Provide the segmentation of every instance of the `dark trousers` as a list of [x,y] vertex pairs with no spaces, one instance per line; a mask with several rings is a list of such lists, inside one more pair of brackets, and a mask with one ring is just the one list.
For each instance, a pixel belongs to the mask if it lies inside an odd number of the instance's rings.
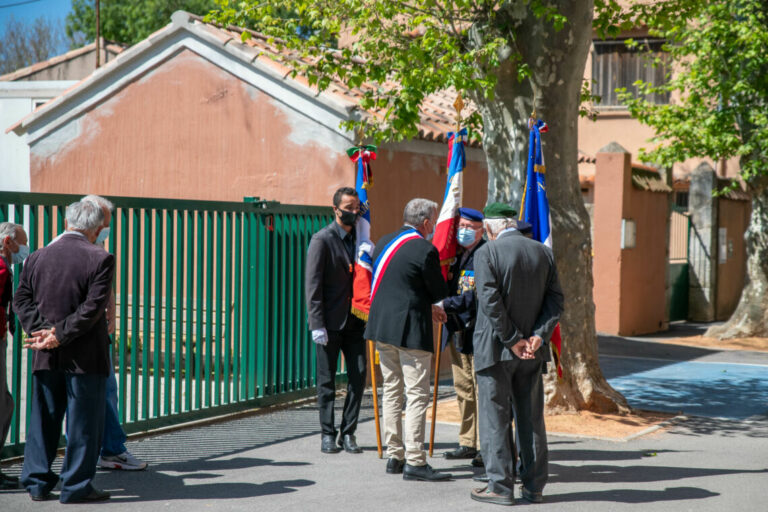
[[524,487],[530,491],[542,492],[548,478],[548,451],[544,417],[544,399],[542,377],[542,360],[516,360],[502,361],[489,368],[477,372],[478,402],[481,449],[491,491],[509,496],[513,495],[515,467],[514,447],[511,422],[514,417],[518,442],[520,477]]
[[341,424],[339,428],[341,435],[354,434],[357,424],[365,384],[366,368],[366,346],[364,341],[362,328],[358,328],[358,323],[354,323],[355,328],[338,331],[328,331],[328,342],[325,346],[317,345],[317,377],[318,405],[322,434],[337,435],[334,418],[335,382],[339,353],[343,352],[347,369],[348,383]]
[[63,417],[67,414],[67,444],[60,478],[62,482],[60,501],[64,503],[80,499],[90,494],[93,489],[91,482],[95,474],[101,445],[105,414],[105,375],[74,374],[56,370],[41,370],[34,373],[31,410],[25,448],[24,462],[21,482],[30,494],[41,495],[48,493],[56,486],[59,478],[51,469],[61,434]]

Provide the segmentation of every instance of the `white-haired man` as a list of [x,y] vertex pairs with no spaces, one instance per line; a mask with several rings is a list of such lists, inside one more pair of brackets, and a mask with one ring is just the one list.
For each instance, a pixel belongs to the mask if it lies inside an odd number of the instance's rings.
[[[114,372],[114,366],[110,360],[109,371],[106,382],[106,400],[105,419],[102,443],[98,466],[105,469],[125,470],[129,471],[142,470],[147,467],[147,463],[138,459],[129,452],[125,445],[127,437],[119,421],[117,398],[117,383]],[[96,195],[87,195],[80,201],[89,201],[100,207],[104,215],[103,227],[95,243],[99,245],[104,244],[109,236],[114,204],[106,198]],[[107,312],[108,331],[110,335],[114,334],[116,323],[116,304],[114,290],[110,295]]]
[[511,420],[514,415],[519,443],[522,488],[521,495],[527,501],[537,503],[542,501],[542,491],[548,476],[548,453],[543,413],[544,405],[542,374],[550,357],[548,342],[563,310],[563,298],[551,249],[540,243],[524,236],[517,230],[516,212],[507,205],[493,202],[484,209],[484,225],[490,241],[475,253],[475,282],[478,305],[477,322],[474,335],[474,360],[477,382],[481,449],[488,480],[488,487],[472,490],[471,498],[478,501],[504,505],[514,505],[514,457],[511,439]]
[[[447,296],[448,290],[441,273],[437,249],[427,240],[434,231],[438,212],[436,203],[426,199],[416,198],[407,203],[404,212],[404,226],[398,231],[385,236],[377,243],[373,258],[374,263],[370,314],[364,337],[377,342],[383,379],[383,418],[388,460],[386,473],[402,473],[405,480],[441,481],[449,479],[452,475],[435,471],[426,461],[424,438],[426,412],[429,401],[431,356],[434,351],[432,327],[433,316],[441,313],[440,322],[445,318],[445,313],[434,304]],[[407,397],[404,426],[402,424],[403,388]]]
[[[31,408],[21,481],[34,501],[49,500],[56,496],[51,492],[61,479],[60,502],[67,503],[102,501],[111,495],[92,486],[101,444],[104,420],[105,382],[109,366],[108,335],[106,313],[115,265],[113,256],[94,244],[103,228],[104,214],[99,206],[87,201],[79,201],[68,206],[66,212],[66,232],[57,242],[35,252],[26,260],[13,302],[15,311],[28,337],[24,346],[34,351]],[[60,477],[50,470],[56,454],[65,413],[67,417],[67,444]]]

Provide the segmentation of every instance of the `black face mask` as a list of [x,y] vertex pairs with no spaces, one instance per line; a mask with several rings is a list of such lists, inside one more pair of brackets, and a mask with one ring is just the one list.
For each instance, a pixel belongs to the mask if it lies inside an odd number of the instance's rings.
[[354,226],[358,218],[359,213],[350,212],[345,210],[339,209],[340,213],[340,219],[341,223],[347,226]]

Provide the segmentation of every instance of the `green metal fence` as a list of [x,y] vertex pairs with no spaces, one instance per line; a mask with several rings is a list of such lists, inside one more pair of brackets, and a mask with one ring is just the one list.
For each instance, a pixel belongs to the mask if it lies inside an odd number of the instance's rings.
[[[110,197],[116,206],[107,247],[116,257],[115,291],[117,306],[117,328],[112,347],[119,389],[119,416],[127,432],[136,432],[291,399],[312,393],[315,380],[314,346],[306,326],[306,310],[303,283],[306,251],[311,235],[333,219],[331,208],[287,205],[247,198],[243,203]],[[46,245],[64,229],[64,208],[80,196],[0,192],[0,222],[8,220],[25,225],[32,251]],[[9,382],[16,405],[9,439],[0,458],[22,453],[30,404],[31,358],[22,348],[22,331],[19,327],[9,345]],[[14,285],[18,283],[22,268],[19,264],[14,270]]]

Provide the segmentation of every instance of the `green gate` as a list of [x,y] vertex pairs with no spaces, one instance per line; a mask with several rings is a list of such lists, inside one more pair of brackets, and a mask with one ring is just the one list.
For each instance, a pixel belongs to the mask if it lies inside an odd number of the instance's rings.
[[688,275],[688,251],[690,231],[690,218],[685,208],[673,207],[671,212],[670,223],[670,248],[668,264],[668,273],[671,292],[669,296],[669,302],[670,321],[686,320],[688,313],[689,280]]
[[[288,205],[248,198],[243,203],[116,197],[109,198],[117,206],[112,218],[108,248],[116,257],[115,291],[117,302],[117,328],[113,345],[119,389],[119,415],[127,432],[136,432],[294,399],[313,394],[316,368],[313,344],[306,325],[306,310],[303,284],[306,252],[311,235],[332,220],[331,208]],[[32,251],[42,247],[63,231],[65,206],[81,196],[0,192],[0,220],[24,224]],[[0,458],[22,454],[30,405],[31,357],[21,348],[22,334],[19,326],[10,342],[8,381],[15,401],[15,412],[7,445]],[[18,284],[22,265],[14,267],[14,285]]]

